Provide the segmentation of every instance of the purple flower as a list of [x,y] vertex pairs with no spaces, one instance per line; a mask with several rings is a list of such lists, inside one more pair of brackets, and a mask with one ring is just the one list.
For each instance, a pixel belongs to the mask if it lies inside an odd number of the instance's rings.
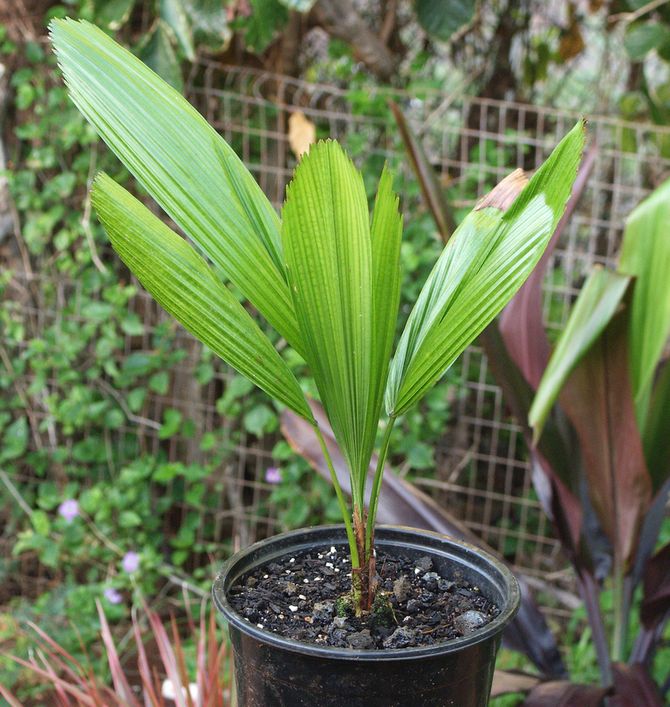
[[140,557],[138,553],[132,551],[128,551],[124,556],[122,560],[122,567],[124,572],[131,574],[138,570],[140,563]]
[[122,597],[120,593],[114,588],[111,587],[104,590],[104,597],[112,604],[118,604],[122,602]]
[[59,505],[58,510],[58,514],[63,518],[69,523],[80,514],[79,511],[79,505],[77,501],[73,499],[69,499],[64,501]]
[[265,473],[265,479],[266,483],[271,484],[277,484],[281,482],[282,478],[282,473],[279,467],[269,467]]

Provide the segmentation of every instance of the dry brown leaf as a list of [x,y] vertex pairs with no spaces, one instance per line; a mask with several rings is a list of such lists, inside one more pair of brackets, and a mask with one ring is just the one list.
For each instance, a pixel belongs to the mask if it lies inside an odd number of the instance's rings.
[[563,61],[567,61],[579,55],[585,48],[585,44],[580,26],[580,21],[574,3],[570,3],[568,7],[569,19],[569,24],[566,30],[561,35],[559,47],[559,55]]
[[499,669],[494,672],[491,697],[495,697],[517,692],[521,692],[525,693],[538,685],[541,679],[535,676],[519,672],[501,670]]
[[291,114],[289,118],[289,127],[288,136],[289,144],[296,157],[300,159],[301,155],[309,150],[309,146],[316,141],[316,126],[300,111],[296,111]]

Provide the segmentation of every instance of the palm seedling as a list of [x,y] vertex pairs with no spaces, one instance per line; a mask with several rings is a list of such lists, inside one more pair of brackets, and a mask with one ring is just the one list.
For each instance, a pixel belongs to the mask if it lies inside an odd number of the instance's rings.
[[[51,23],[52,40],[72,99],[107,144],[196,247],[192,246],[104,173],[95,177],[92,201],[116,252],[154,298],[195,336],[264,391],[313,425],[327,458],[327,449],[299,381],[248,311],[226,285],[232,283],[259,314],[306,362],[350,471],[353,507],[348,508],[331,464],[331,474],[346,529],[352,564],[352,599],[358,613],[369,610],[375,595],[374,527],[382,473],[394,422],[421,399],[518,290],[542,255],[569,198],[584,143],[584,122],[575,125],[529,182],[516,173],[505,179],[466,217],[438,259],[419,296],[392,356],[399,301],[402,218],[388,169],[381,174],[371,218],[362,177],[336,141],[318,142],[301,161],[287,190],[280,218],[234,151],[181,96],[131,54],[91,24],[66,20]],[[369,510],[364,501],[367,473],[381,424],[381,439]]]

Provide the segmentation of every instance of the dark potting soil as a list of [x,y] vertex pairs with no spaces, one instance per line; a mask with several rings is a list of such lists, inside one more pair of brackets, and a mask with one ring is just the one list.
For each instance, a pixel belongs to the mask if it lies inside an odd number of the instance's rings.
[[379,582],[376,610],[365,616],[356,618],[346,600],[351,586],[351,567],[347,550],[342,547],[325,547],[267,564],[242,577],[229,591],[228,599],[233,608],[248,621],[262,629],[277,633],[284,637],[320,645],[356,649],[392,649],[432,645],[473,633],[491,621],[499,612],[498,608],[480,593],[478,588],[455,576],[448,578],[437,572],[429,555],[412,559],[379,551],[376,564]]

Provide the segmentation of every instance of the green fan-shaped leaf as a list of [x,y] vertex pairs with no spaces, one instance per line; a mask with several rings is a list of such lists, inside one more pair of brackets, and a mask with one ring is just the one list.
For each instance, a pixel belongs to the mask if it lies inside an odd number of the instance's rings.
[[337,143],[329,141],[318,143],[303,157],[287,190],[287,197],[283,209],[282,237],[288,275],[305,354],[334,431],[356,481],[365,476],[374,443],[378,419],[371,412],[374,402],[373,388],[375,372],[373,368],[374,333],[372,280],[373,270],[368,205],[362,177]]
[[374,328],[373,333],[373,389],[370,413],[374,418],[374,425],[378,422],[388,371],[397,321],[400,293],[400,250],[402,235],[402,218],[399,212],[399,200],[392,188],[392,176],[385,166],[382,173],[374,206],[371,230],[372,262],[373,279],[372,283]]
[[406,325],[390,370],[386,394],[386,407],[389,414],[395,416],[403,413],[417,402],[434,384],[462,352],[504,307],[530,274],[541,256],[563,212],[572,188],[584,143],[584,125],[581,120],[560,143],[507,210],[508,190],[504,182],[483,202],[470,213],[451,238],[425,284]]
[[[103,139],[166,212],[243,293],[269,322],[299,351],[300,343],[290,295],[283,271],[278,216],[256,182],[231,148],[187,101],[134,56],[93,25],[69,20],[55,20],[50,25],[52,40],[72,99]],[[248,210],[250,202],[260,218],[250,221]]]
[[117,253],[153,297],[190,332],[228,363],[273,397],[286,405],[307,420],[313,420],[312,415],[298,383],[269,340],[234,296],[217,278],[205,261],[186,241],[169,228],[128,192],[103,173],[96,178],[92,195],[93,204]]

